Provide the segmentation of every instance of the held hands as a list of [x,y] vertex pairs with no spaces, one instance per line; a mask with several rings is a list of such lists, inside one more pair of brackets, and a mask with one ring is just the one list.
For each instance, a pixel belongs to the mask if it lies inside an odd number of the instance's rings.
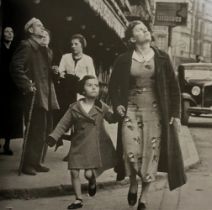
[[119,115],[119,116],[124,117],[125,115],[126,110],[124,106],[120,105],[116,108],[116,110]]
[[37,89],[36,88],[33,84],[29,89],[30,94],[31,93],[36,92]]
[[177,118],[171,117],[169,124],[172,125],[173,124],[174,125],[175,124],[179,133],[181,130],[181,122],[179,118]]
[[52,146],[56,145],[57,141],[53,138],[54,137],[48,136],[46,140],[46,144],[51,147],[54,147]]

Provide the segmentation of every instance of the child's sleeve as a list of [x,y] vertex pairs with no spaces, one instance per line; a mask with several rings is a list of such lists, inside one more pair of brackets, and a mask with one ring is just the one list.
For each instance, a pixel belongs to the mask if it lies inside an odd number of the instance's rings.
[[66,133],[73,123],[73,117],[71,105],[68,110],[67,110],[65,114],[59,122],[54,130],[49,136],[50,136],[57,141]]
[[103,108],[104,118],[107,122],[111,124],[111,123],[115,123],[118,122],[117,116],[110,110],[109,106],[102,102],[103,104]]

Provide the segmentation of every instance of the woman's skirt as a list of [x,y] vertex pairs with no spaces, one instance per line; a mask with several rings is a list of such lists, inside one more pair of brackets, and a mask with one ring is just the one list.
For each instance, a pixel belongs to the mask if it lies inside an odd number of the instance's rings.
[[130,91],[127,112],[125,117],[123,121],[122,132],[123,149],[124,153],[123,156],[127,175],[130,176],[132,172],[137,174],[142,178],[143,182],[149,182],[154,181],[156,176],[159,159],[160,150],[161,130],[161,122],[160,113],[154,90],[151,88],[145,88],[141,89],[135,89]]

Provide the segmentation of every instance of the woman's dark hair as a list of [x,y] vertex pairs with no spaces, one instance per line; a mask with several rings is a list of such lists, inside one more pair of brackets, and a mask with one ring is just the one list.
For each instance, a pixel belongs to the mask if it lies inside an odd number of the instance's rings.
[[15,34],[14,30],[12,26],[7,25],[3,27],[1,32],[2,34],[1,33],[2,38],[1,36],[1,41],[4,41],[5,37],[4,36],[4,32],[6,28],[11,28],[13,32],[14,37],[15,35]]
[[145,24],[141,21],[139,20],[135,20],[131,22],[130,22],[125,32],[125,37],[126,41],[130,41],[128,40],[132,37],[133,33],[133,30],[135,26],[141,24]]
[[87,75],[85,76],[79,81],[78,86],[78,92],[79,94],[84,95],[84,87],[87,80],[92,79],[97,79],[95,76],[91,75]]
[[75,39],[78,39],[81,44],[83,49],[86,48],[87,44],[87,42],[84,36],[80,34],[75,34],[71,36],[70,42]]
[[131,21],[128,26],[125,32],[125,36],[123,41],[124,41],[126,45],[130,48],[134,48],[134,46],[135,48],[134,43],[131,42],[130,39],[133,35],[133,30],[135,27],[136,26],[140,24],[144,24],[148,29],[150,32],[150,27],[145,23],[139,20],[133,20],[135,21]]

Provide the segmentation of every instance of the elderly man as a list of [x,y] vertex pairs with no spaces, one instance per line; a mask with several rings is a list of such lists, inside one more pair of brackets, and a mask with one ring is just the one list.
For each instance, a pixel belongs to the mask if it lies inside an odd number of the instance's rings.
[[47,172],[50,170],[48,168],[41,165],[41,159],[42,153],[44,149],[46,136],[49,134],[52,129],[52,111],[59,108],[52,79],[51,58],[48,53],[46,47],[43,46],[43,38],[45,30],[42,23],[39,19],[33,18],[27,22],[25,26],[25,31],[28,36],[27,40],[22,41],[14,54],[12,59],[10,69],[12,77],[17,85],[25,96],[25,119],[28,119],[30,101],[32,100],[32,93],[36,91],[36,96],[31,119],[28,140],[26,146],[26,151],[24,156],[24,160],[22,172],[29,175],[36,175],[36,172]]

